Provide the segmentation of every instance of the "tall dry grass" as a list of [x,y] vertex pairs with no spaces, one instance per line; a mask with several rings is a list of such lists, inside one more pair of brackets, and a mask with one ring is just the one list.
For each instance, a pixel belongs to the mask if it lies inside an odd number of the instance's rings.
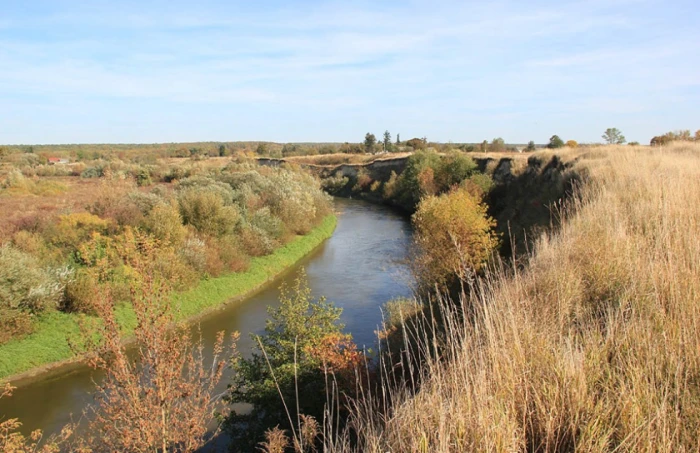
[[[366,395],[352,412],[351,426],[357,437],[352,446],[342,436],[326,444],[327,450],[385,452],[532,451],[697,451],[700,447],[700,145],[684,143],[661,148],[611,147],[564,151],[562,156],[585,179],[574,200],[557,214],[564,217],[561,228],[541,236],[520,271],[496,266],[460,304],[443,301],[433,304],[444,318],[445,337],[435,334],[433,317],[425,314],[414,321],[420,334],[407,334],[406,344],[417,342],[417,350],[403,360],[420,364],[420,376],[412,375],[386,395]],[[418,392],[407,391],[419,379],[422,383]]]

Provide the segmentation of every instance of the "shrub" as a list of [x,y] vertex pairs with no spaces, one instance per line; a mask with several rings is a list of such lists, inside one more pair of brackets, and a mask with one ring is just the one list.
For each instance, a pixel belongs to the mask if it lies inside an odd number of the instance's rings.
[[241,219],[240,212],[236,206],[226,205],[221,193],[217,190],[192,188],[186,190],[181,193],[178,200],[181,214],[184,223],[191,225],[201,232],[213,236],[221,236],[229,234],[235,230]]
[[462,181],[460,187],[468,191],[469,193],[478,198],[483,198],[485,194],[489,193],[494,186],[494,181],[490,175],[482,173],[474,173],[474,174]]
[[233,191],[230,185],[205,176],[192,176],[178,182],[177,187],[178,191],[187,192],[205,191],[217,194],[221,199],[225,205],[229,205],[233,203]]
[[0,309],[13,310],[36,313],[49,309],[58,307],[66,281],[70,278],[70,270],[62,268],[53,270],[41,267],[35,258],[10,246],[1,246],[0,251]]
[[422,191],[420,186],[419,175],[427,168],[435,169],[440,167],[440,157],[436,153],[428,151],[419,151],[411,155],[407,160],[406,166],[398,181],[398,193],[399,201],[404,207],[412,209],[417,205],[420,199]]
[[147,186],[152,184],[151,174],[149,170],[144,168],[140,168],[134,172],[134,178],[138,186]]
[[182,223],[182,218],[177,207],[173,205],[159,204],[152,209],[145,218],[143,222],[143,226],[145,230],[164,243],[177,247],[181,244],[187,234],[187,230]]
[[80,212],[60,216],[57,223],[49,227],[47,235],[54,244],[75,249],[82,243],[88,240],[93,233],[104,233],[109,225],[108,221],[97,216],[86,212]]
[[[363,360],[349,336],[342,334],[343,325],[339,322],[341,311],[323,298],[313,299],[303,270],[291,288],[281,287],[280,308],[268,308],[269,317],[266,323],[264,336],[254,336],[254,352],[250,358],[241,358],[233,363],[234,374],[227,400],[232,403],[246,402],[253,406],[251,411],[240,411],[234,407],[224,426],[241,448],[251,447],[261,439],[265,430],[279,424],[284,429],[290,428],[286,410],[281,398],[288,402],[296,401],[297,408],[291,415],[293,420],[304,414],[321,420],[326,399],[326,379],[332,379],[331,374],[339,377],[336,383],[340,388],[335,389],[342,395],[355,393],[354,382],[340,380],[345,370],[354,370],[361,365]],[[297,399],[297,391],[305,397]]]
[[329,193],[334,194],[338,193],[348,185],[349,179],[340,172],[336,172],[333,176],[322,179],[321,184],[323,189]]
[[418,251],[415,266],[418,280],[428,285],[435,283],[440,286],[446,286],[456,277],[463,278],[474,272],[478,272],[499,243],[492,229],[495,225],[495,221],[486,215],[486,206],[466,190],[458,189],[436,197],[428,197],[422,200],[412,218],[415,229],[415,239]]
[[374,180],[372,179],[364,168],[360,168],[358,171],[355,185],[352,190],[356,192],[367,190]]
[[390,176],[388,180],[384,185],[383,192],[383,199],[388,200],[393,199],[396,193],[397,181],[398,177],[396,172],[392,170]]
[[471,157],[459,152],[451,152],[442,158],[441,162],[437,169],[436,176],[437,183],[441,192],[448,190],[454,186],[459,184],[477,171],[477,165]]
[[279,242],[271,238],[261,229],[253,225],[247,224],[240,232],[240,237],[241,243],[246,252],[251,256],[263,256],[272,253],[277,246],[279,246]]
[[578,142],[574,140],[568,140],[565,145],[570,148],[577,148],[578,146]]
[[193,234],[190,234],[185,240],[182,245],[178,250],[179,255],[183,258],[183,261],[200,273],[204,273],[206,270],[206,243],[200,238]]
[[0,345],[1,345],[11,340],[28,334],[32,332],[33,328],[31,317],[29,313],[15,310],[0,308],[0,325],[3,327],[0,330]]
[[152,192],[148,193],[140,191],[133,191],[127,195],[129,202],[137,206],[143,215],[148,215],[154,207],[164,203],[164,199],[160,194]]
[[94,167],[89,167],[83,170],[81,174],[79,175],[83,178],[96,178],[103,177],[105,174],[104,167],[100,166],[92,166]]
[[269,237],[275,239],[281,239],[284,233],[284,227],[281,220],[273,215],[268,207],[263,207],[255,212],[249,219],[250,224],[264,232]]
[[95,301],[102,290],[94,274],[86,269],[81,269],[77,271],[74,279],[66,285],[63,302],[61,306],[62,311],[69,312],[76,312],[88,314],[95,314]]

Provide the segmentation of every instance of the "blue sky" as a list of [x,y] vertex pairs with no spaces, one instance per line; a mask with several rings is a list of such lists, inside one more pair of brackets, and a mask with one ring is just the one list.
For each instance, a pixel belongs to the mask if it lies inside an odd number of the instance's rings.
[[476,142],[501,136],[508,142],[546,142],[552,134],[582,142],[596,142],[606,127],[619,127],[629,140],[647,141],[654,135],[673,129],[700,129],[700,10],[696,1],[650,0],[533,1],[279,1],[26,1],[0,0],[0,144],[111,143],[250,140],[291,141],[361,141],[367,130],[379,135],[386,129],[406,139],[419,135],[433,141]]

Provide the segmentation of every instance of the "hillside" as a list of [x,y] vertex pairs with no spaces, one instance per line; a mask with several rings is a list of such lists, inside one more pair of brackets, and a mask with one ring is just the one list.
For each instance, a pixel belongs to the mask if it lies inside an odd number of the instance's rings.
[[[360,435],[355,451],[434,451],[697,451],[700,416],[700,209],[700,145],[675,144],[661,148],[611,147],[557,152],[581,181],[573,199],[556,212],[562,226],[541,235],[516,272],[496,265],[460,305],[443,301],[437,307],[445,317],[446,340],[428,333],[431,321],[425,317],[412,321],[406,330],[417,324],[419,349],[409,360],[423,365],[386,399],[365,397],[353,415],[353,429]],[[410,392],[408,383],[423,381],[417,392]],[[552,156],[541,152],[542,161]]]

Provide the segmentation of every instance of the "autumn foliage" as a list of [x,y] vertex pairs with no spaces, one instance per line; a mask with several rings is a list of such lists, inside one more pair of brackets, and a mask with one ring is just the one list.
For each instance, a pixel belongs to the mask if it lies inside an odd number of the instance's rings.
[[498,244],[498,239],[492,230],[496,222],[487,215],[486,206],[465,189],[457,189],[439,196],[428,196],[421,201],[413,218],[417,255],[415,260],[416,274],[424,285],[434,285],[443,286],[450,283],[455,277],[464,278],[474,272],[478,272]]
[[79,441],[83,447],[95,451],[138,452],[142,451],[183,452],[195,451],[207,441],[209,428],[216,412],[223,408],[221,399],[216,397],[215,390],[227,361],[224,352],[224,333],[220,332],[214,348],[212,365],[205,365],[203,346],[193,341],[189,328],[183,324],[175,324],[175,308],[169,303],[167,286],[153,269],[154,243],[148,236],[134,235],[132,240],[121,248],[136,276],[132,281],[133,306],[137,321],[135,332],[136,352],[135,359],[128,354],[114,312],[114,302],[107,292],[99,297],[95,308],[103,322],[99,331],[100,343],[96,354],[89,359],[92,366],[105,372],[105,377],[98,387],[96,398],[97,404],[88,409],[90,422],[86,435]]

